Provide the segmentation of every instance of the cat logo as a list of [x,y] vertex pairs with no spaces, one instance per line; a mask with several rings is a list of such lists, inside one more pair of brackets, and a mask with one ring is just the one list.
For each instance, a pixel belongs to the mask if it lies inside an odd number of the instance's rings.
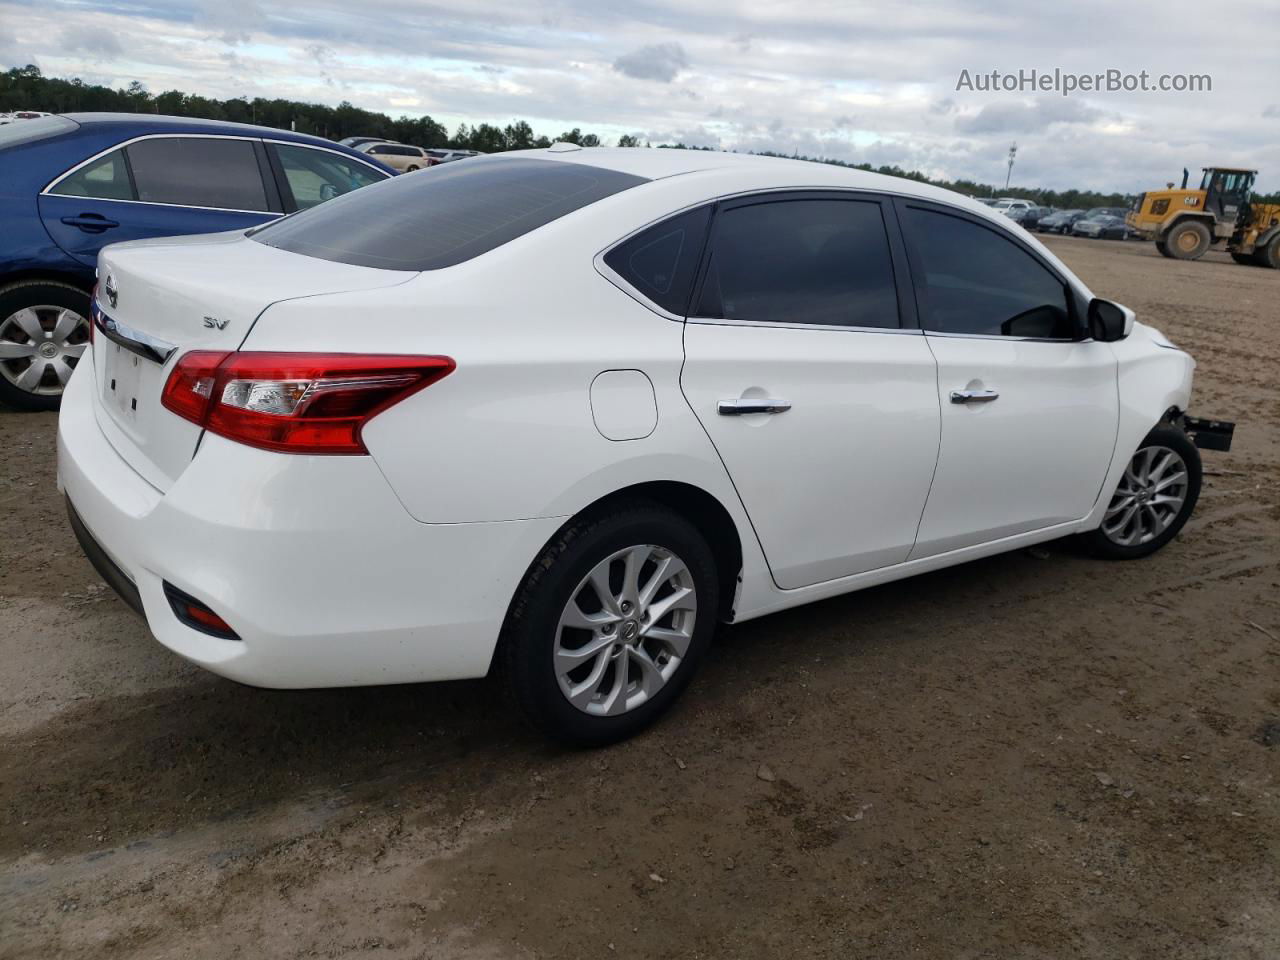
[[226,328],[228,321],[224,319],[219,319],[209,316],[203,316],[203,324],[205,328],[221,330]]

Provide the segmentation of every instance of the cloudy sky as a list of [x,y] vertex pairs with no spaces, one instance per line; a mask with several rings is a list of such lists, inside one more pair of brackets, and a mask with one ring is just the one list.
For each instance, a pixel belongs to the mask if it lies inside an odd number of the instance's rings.
[[[756,0],[310,0],[305,4],[240,0],[0,0],[0,68],[35,62],[46,73],[120,86],[139,79],[152,93],[175,88],[211,96],[282,97],[434,117],[450,125],[528,119],[539,134],[580,126],[611,142],[622,134],[730,149],[766,149],[921,169],[931,175],[1003,183],[1009,143],[1018,142],[1015,185],[1133,190],[1160,184],[1209,163],[1260,168],[1259,188],[1280,191],[1280,0],[1220,7],[1198,2],[947,0],[920,3],[801,0],[773,4]],[[1065,97],[1053,92],[956,90],[960,76],[1034,69],[1089,74],[1110,70],[1211,76],[1211,92],[1089,92]]]

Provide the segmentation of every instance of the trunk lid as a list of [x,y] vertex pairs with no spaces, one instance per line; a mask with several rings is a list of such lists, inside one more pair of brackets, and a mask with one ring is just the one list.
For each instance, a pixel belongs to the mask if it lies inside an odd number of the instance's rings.
[[195,453],[202,429],[161,406],[161,392],[172,366],[181,355],[194,349],[234,351],[242,344],[262,311],[282,300],[395,285],[411,278],[415,274],[335,263],[281,251],[235,233],[147,240],[109,246],[102,251],[98,264],[99,288],[93,311],[99,325],[93,350],[97,420],[117,453],[155,487],[164,492],[179,477]]

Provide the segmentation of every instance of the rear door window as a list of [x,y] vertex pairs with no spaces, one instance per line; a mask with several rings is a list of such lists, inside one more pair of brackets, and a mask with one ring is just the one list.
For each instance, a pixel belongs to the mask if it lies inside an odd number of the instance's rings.
[[645,230],[617,246],[605,255],[604,260],[609,267],[639,293],[669,313],[683,318],[686,314],[691,290],[704,244],[711,208],[707,206],[680,214]]
[[715,218],[710,259],[695,316],[773,324],[895,328],[900,325],[896,286],[885,222],[879,202],[850,199],[797,199],[754,203],[721,210]]
[[242,211],[268,211],[267,195],[253,142],[245,139],[182,137],[163,137],[138,141],[126,147],[139,201]]
[[585,206],[648,181],[644,178],[585,164],[518,157],[494,157],[441,166],[424,177],[397,177],[336,199],[264,227],[251,235],[255,241],[284,250],[331,261],[394,270],[419,271],[438,269],[465,262]]
[[85,165],[57,183],[49,192],[56,195],[113,200],[131,200],[135,197],[123,150],[115,150]]

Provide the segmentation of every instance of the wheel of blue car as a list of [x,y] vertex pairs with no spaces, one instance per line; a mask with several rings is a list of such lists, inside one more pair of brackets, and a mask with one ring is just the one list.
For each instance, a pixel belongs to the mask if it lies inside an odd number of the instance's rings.
[[57,410],[65,386],[89,342],[89,296],[81,289],[55,281],[26,281],[0,288],[0,401],[23,410]]

